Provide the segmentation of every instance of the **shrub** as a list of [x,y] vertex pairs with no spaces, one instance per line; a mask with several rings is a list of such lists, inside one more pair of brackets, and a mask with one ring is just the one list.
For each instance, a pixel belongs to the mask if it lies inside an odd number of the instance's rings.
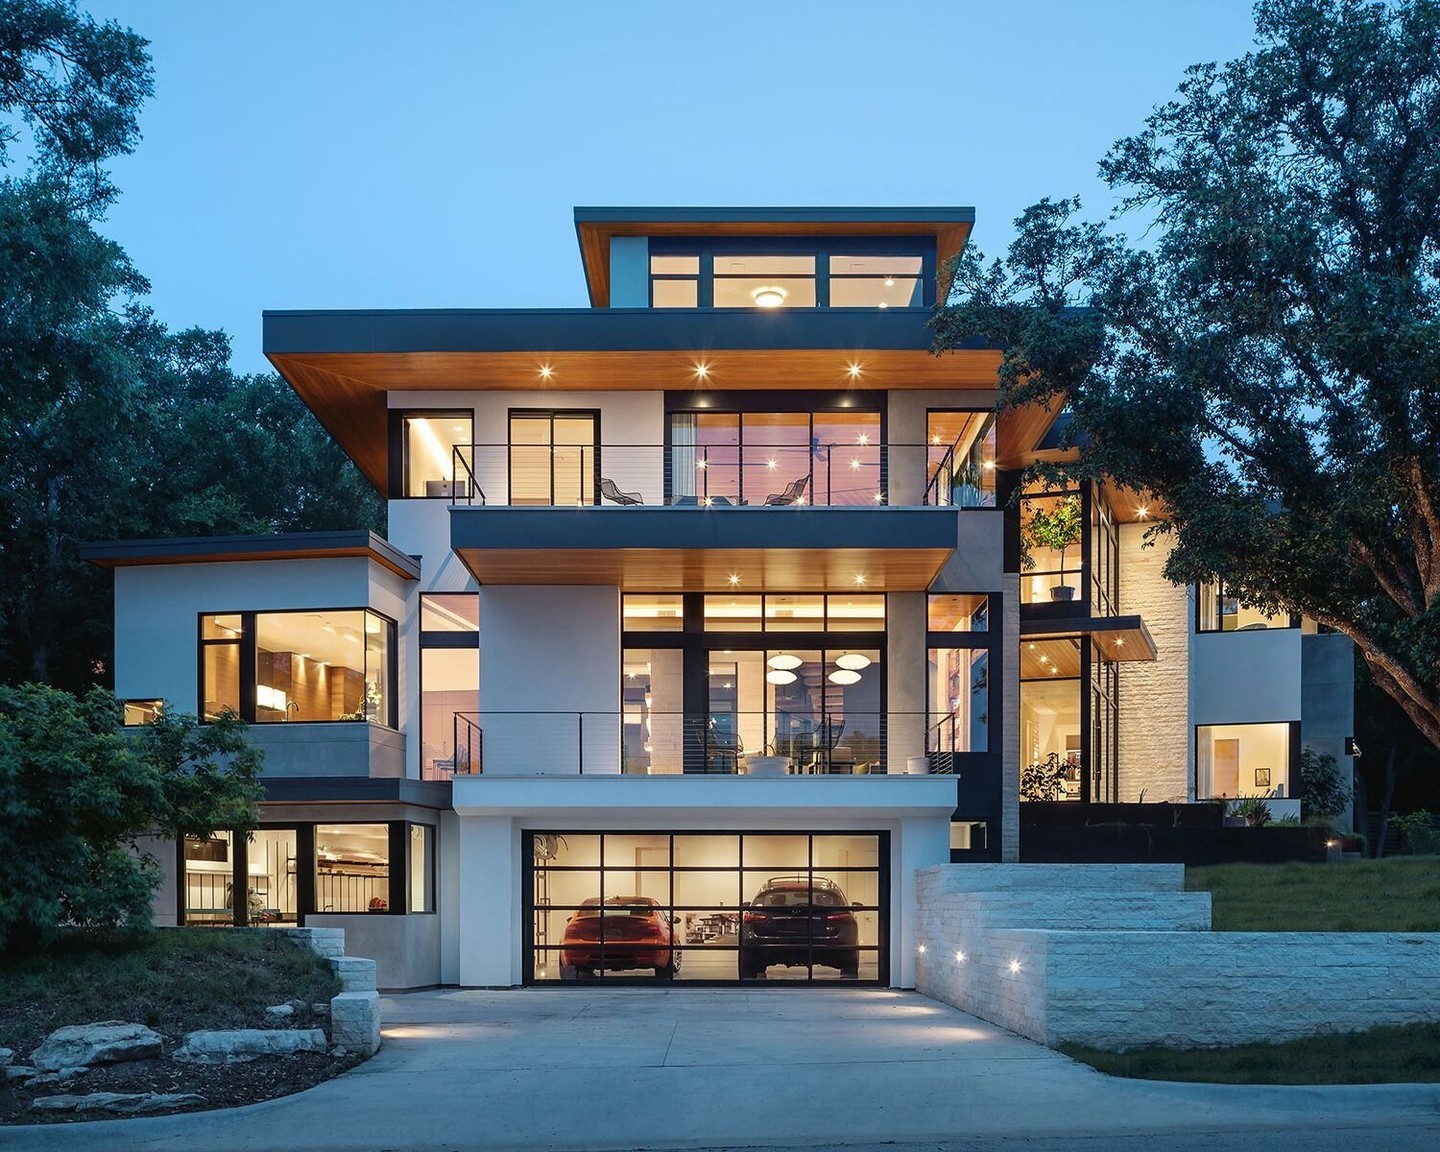
[[0,858],[7,872],[0,888],[0,952],[29,952],[45,946],[65,924],[84,928],[149,926],[150,902],[162,874],[156,861],[139,847],[139,837],[152,834],[174,839],[187,835],[207,835],[221,827],[253,828],[258,816],[260,754],[245,742],[243,724],[231,716],[201,727],[193,717],[167,714],[141,729],[124,729],[122,707],[112,693],[96,688],[80,698],[41,684],[0,687]]
[[1408,854],[1429,855],[1440,852],[1440,831],[1435,826],[1434,819],[1427,810],[1422,809],[1402,816],[1398,815],[1392,817],[1391,821],[1399,832],[1404,849]]
[[1344,811],[1350,800],[1350,791],[1334,756],[1319,753],[1309,747],[1302,749],[1300,761],[1300,796],[1302,811],[1308,819],[1329,820]]

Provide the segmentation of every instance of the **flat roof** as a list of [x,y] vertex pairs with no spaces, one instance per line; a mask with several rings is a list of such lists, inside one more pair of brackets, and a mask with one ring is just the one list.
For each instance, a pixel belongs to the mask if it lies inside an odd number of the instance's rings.
[[937,274],[942,289],[948,290],[947,269],[950,261],[962,251],[976,216],[972,207],[576,207],[573,212],[591,303],[597,307],[609,307],[610,238],[616,236],[881,236],[912,235],[933,237],[937,245]]
[[80,559],[108,569],[133,566],[308,559],[369,558],[407,580],[420,579],[420,561],[400,551],[383,538],[365,529],[327,532],[160,538],[81,543],[79,550]]

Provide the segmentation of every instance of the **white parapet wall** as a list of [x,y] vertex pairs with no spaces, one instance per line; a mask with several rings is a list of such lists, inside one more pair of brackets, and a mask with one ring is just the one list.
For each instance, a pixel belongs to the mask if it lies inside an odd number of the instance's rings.
[[1211,1047],[1367,1029],[1376,1025],[1440,1020],[1440,933],[1211,933],[1209,894],[1184,892],[1182,865],[940,865],[916,873],[918,924],[916,990],[1046,1044],[1077,1043],[1118,1050],[1146,1046]]

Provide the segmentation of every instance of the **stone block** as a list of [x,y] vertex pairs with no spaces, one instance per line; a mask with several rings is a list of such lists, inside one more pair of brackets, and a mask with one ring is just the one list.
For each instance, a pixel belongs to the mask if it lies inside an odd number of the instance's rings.
[[330,958],[329,963],[340,979],[343,992],[374,992],[377,987],[376,965],[374,960],[352,957],[342,957]]
[[121,1113],[134,1113],[180,1107],[205,1102],[205,1097],[193,1094],[134,1093],[115,1093],[102,1092],[83,1095],[59,1095],[32,1100],[31,1108],[39,1110],[81,1112],[99,1110]]
[[285,1056],[300,1052],[326,1052],[327,1044],[324,1032],[319,1029],[293,1029],[273,1030],[242,1029],[226,1031],[197,1031],[186,1035],[182,1047],[173,1054],[174,1059],[186,1062],[220,1065],[251,1061],[262,1056]]
[[331,1039],[336,1046],[369,1056],[378,1051],[381,1041],[379,996],[375,991],[344,991],[330,1001]]
[[92,1024],[67,1026],[53,1031],[32,1054],[31,1063],[42,1072],[54,1072],[64,1069],[159,1057],[162,1053],[162,1039],[159,1034],[141,1024],[116,1021],[106,1021]]

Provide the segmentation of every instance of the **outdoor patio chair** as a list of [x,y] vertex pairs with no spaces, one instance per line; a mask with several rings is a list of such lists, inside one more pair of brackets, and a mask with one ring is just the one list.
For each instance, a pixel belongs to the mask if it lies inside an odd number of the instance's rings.
[[802,497],[809,479],[808,474],[800,477],[788,484],[782,492],[768,495],[764,502],[764,506],[775,506],[794,505],[798,503]]
[[602,477],[599,482],[599,486],[602,497],[622,506],[630,506],[643,505],[643,499],[641,493],[635,492],[622,492],[613,480]]

